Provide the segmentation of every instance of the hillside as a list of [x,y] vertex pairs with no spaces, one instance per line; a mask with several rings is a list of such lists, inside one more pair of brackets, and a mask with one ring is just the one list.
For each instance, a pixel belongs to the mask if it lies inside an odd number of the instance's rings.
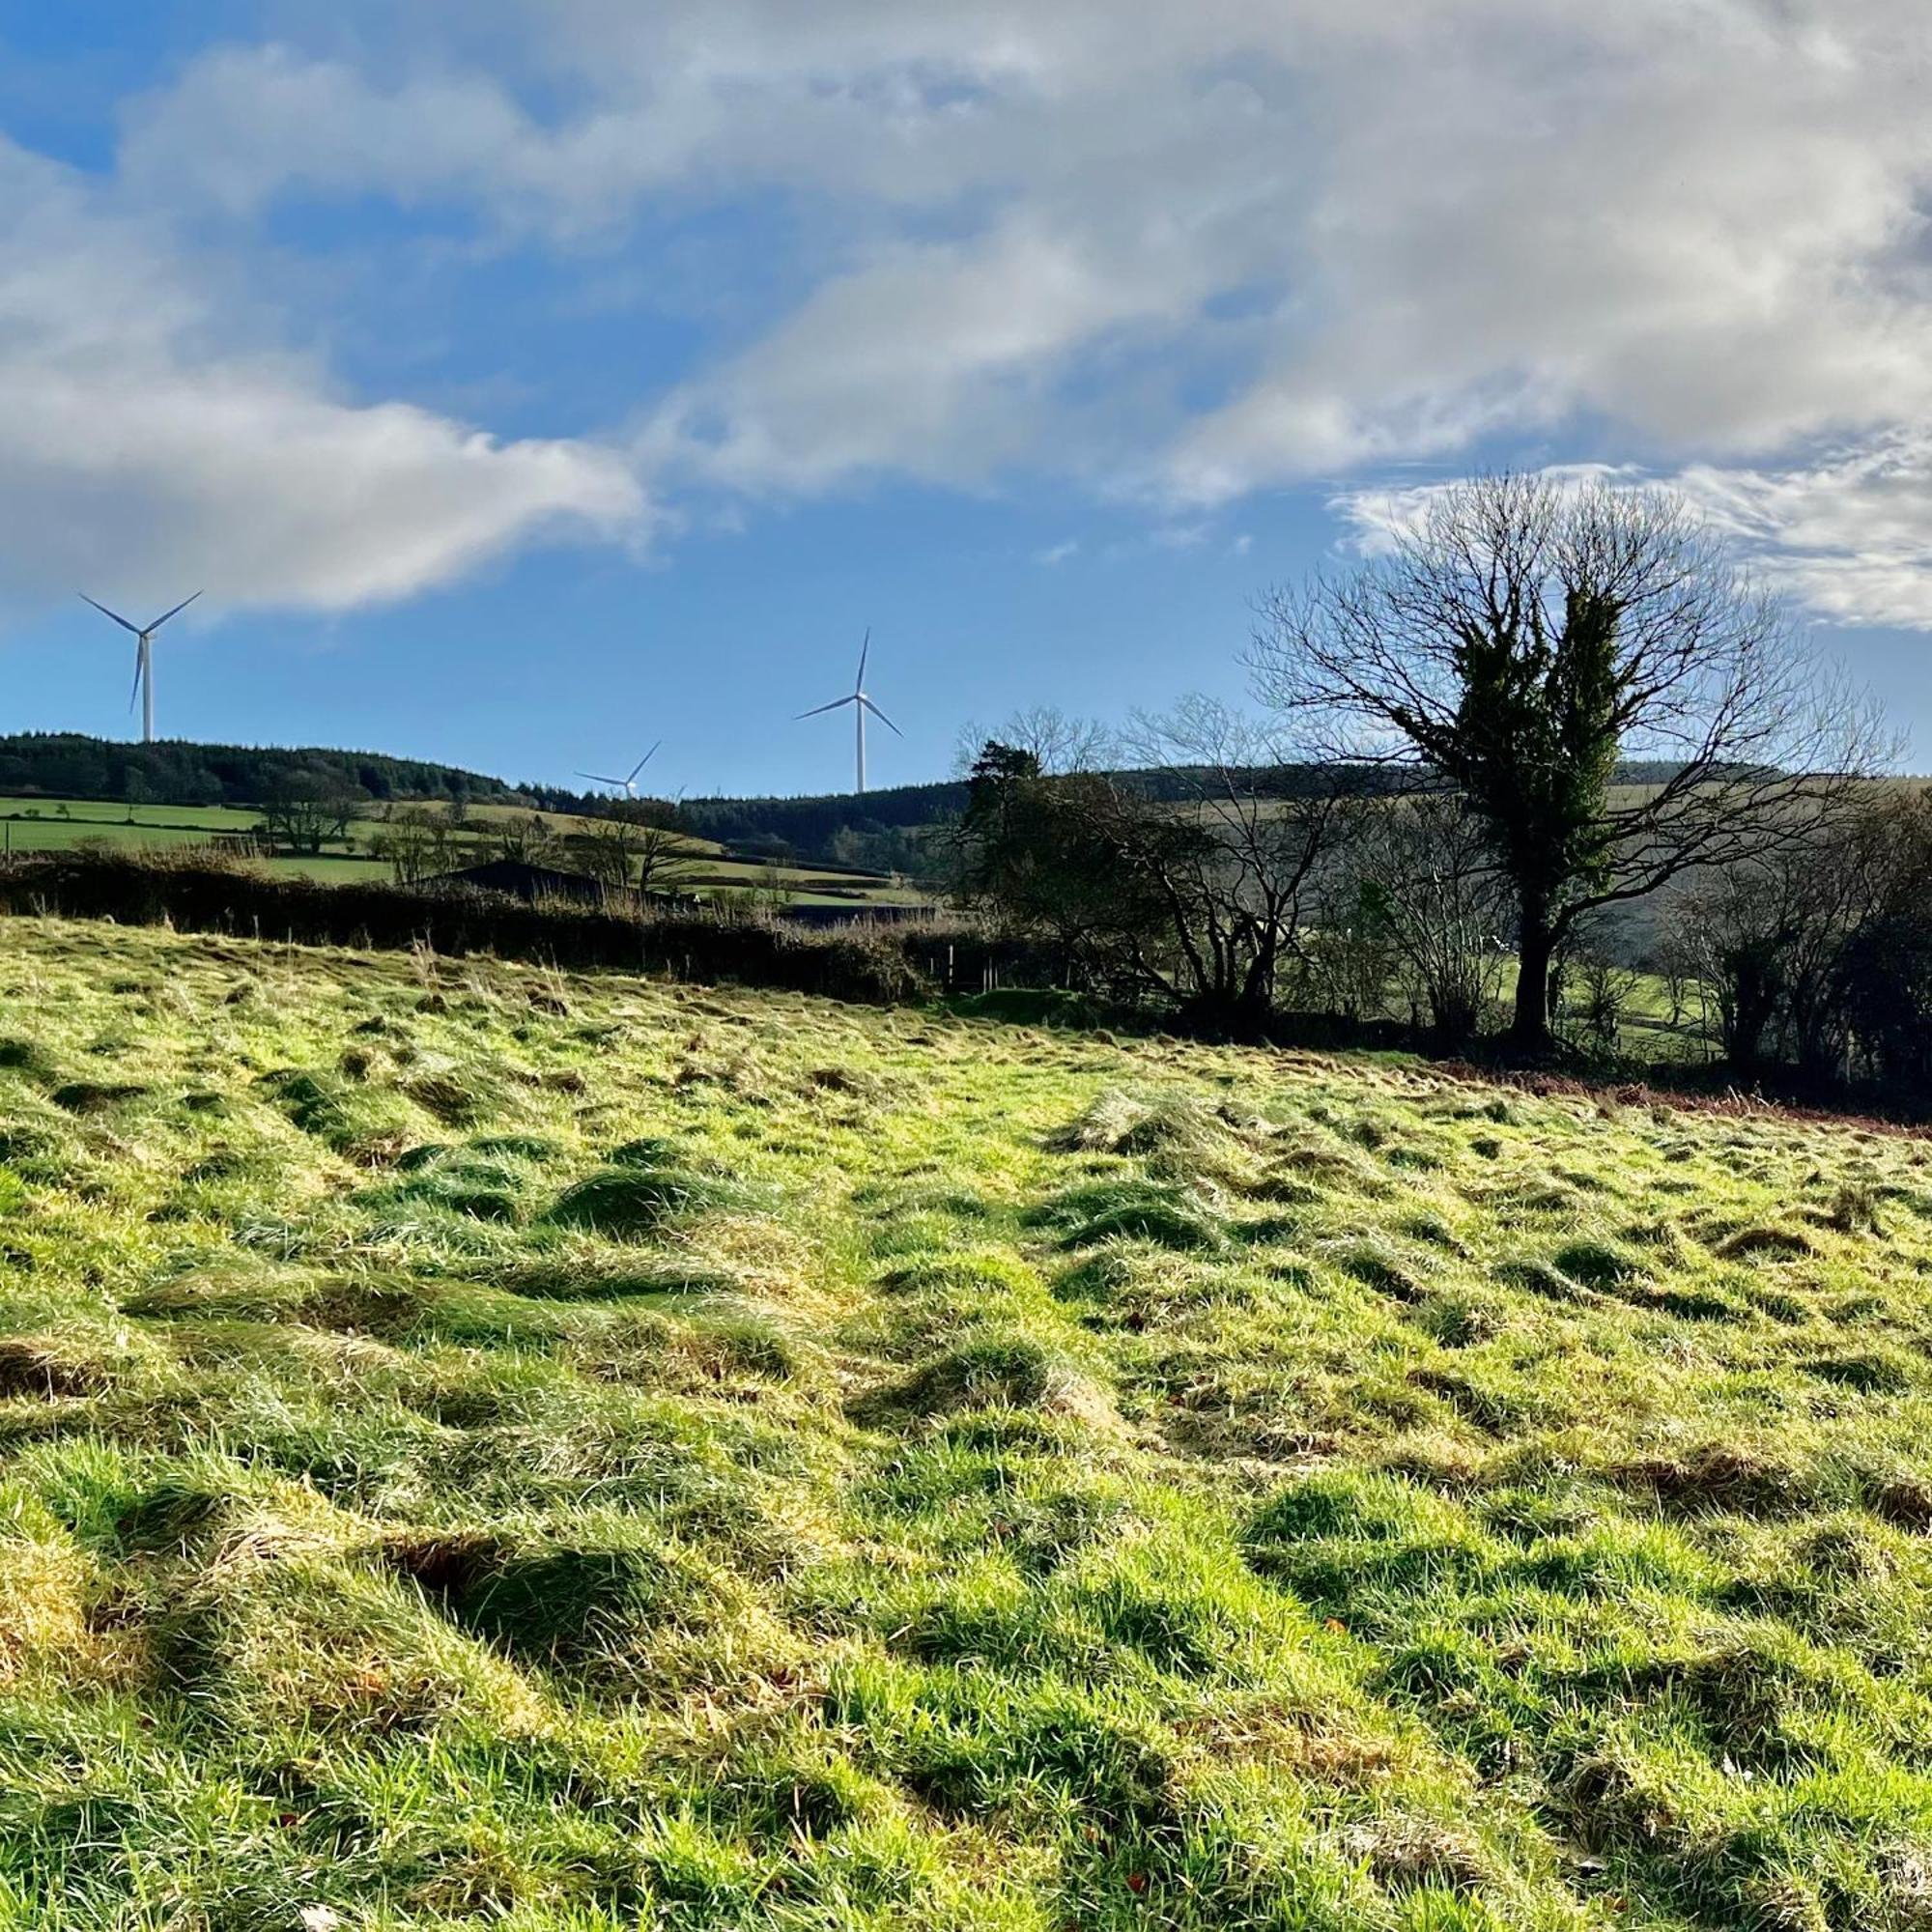
[[239,747],[168,740],[152,744],[107,741],[79,734],[36,732],[0,735],[0,793],[21,792],[58,798],[227,807],[259,806],[277,785],[298,778],[361,791],[372,799],[497,801],[513,795],[503,781],[435,762],[330,748]]
[[[518,782],[440,763],[337,749],[203,745],[191,741],[114,742],[74,733],[0,734],[0,798],[227,810],[254,808],[290,783],[349,792],[378,803],[419,801],[531,805],[565,819],[609,809],[605,794],[539,781]],[[842,864],[873,874],[931,871],[928,834],[958,819],[969,799],[965,781],[951,780],[848,794],[684,799],[675,808],[676,824],[697,839],[741,850],[751,862],[773,857],[818,867]],[[1120,776],[1152,797],[1180,800],[1193,796],[1198,782],[1183,773],[1138,769]],[[1254,775],[1273,790],[1325,782],[1324,767],[1295,766]],[[1621,766],[1619,784],[1659,783],[1671,768],[1652,762]]]
[[80,1927],[1915,1927],[1932,1911],[1932,1174],[1924,1142],[1845,1126],[1497,1091],[1411,1065],[1055,1034],[774,996],[21,920],[0,925],[0,1889],[11,1922]]

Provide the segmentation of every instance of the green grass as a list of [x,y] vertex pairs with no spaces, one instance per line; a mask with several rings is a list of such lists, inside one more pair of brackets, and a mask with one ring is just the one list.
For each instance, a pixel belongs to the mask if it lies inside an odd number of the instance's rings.
[[[261,823],[261,812],[238,808],[123,803],[103,800],[54,801],[43,798],[0,797],[0,827],[7,851],[25,853],[70,850],[87,840],[128,850],[179,847],[207,843],[218,835],[253,832]],[[810,867],[773,867],[756,862],[730,858],[717,842],[691,837],[686,841],[692,863],[688,889],[703,892],[758,890],[778,879],[800,904],[923,903],[924,895],[881,875],[827,873]],[[331,883],[386,880],[392,868],[370,848],[384,832],[384,819],[374,815],[352,821],[347,843],[315,858],[277,856],[262,861],[271,871],[307,876]],[[466,822],[481,839],[497,821],[540,816],[559,838],[599,829],[599,821],[560,813],[537,813],[510,807],[479,806],[469,809]],[[412,805],[407,810],[436,810],[436,806]]]
[[75,1928],[483,1927],[1061,1928],[1924,1928],[1932,1912],[1932,1166],[1925,1142],[1859,1128],[1505,1094],[1403,1063],[1143,1042],[773,996],[14,919],[0,944],[0,1924]]

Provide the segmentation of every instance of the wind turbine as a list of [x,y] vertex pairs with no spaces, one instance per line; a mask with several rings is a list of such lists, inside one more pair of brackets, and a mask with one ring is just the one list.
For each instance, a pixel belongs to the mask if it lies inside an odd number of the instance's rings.
[[637,781],[641,771],[661,746],[661,739],[649,749],[632,769],[628,776],[620,778],[579,771],[574,775],[585,778],[597,782],[618,787],[632,800],[638,797]]
[[143,742],[153,743],[155,738],[155,707],[152,640],[154,634],[167,621],[196,600],[202,594],[200,590],[144,627],[137,626],[83,593],[78,593],[84,601],[136,637],[137,641],[133,688],[130,696],[130,712],[136,698],[142,699],[143,709]]
[[863,795],[866,789],[866,719],[868,711],[899,736],[905,735],[865,692],[864,681],[869,647],[869,627],[867,627],[853,693],[796,716],[801,719],[829,712],[850,704],[855,710],[857,793]]

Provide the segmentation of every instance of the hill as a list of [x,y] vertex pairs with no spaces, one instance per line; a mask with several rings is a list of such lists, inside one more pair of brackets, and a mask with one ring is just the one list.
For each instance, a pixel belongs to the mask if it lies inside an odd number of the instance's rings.
[[20,733],[0,736],[0,794],[42,795],[51,798],[208,806],[258,806],[292,779],[316,780],[363,793],[370,799],[504,801],[514,793],[501,780],[433,762],[327,748],[238,747],[177,741],[121,743],[70,733]]
[[1745,1111],[1698,1115],[1495,1090],[1405,1065],[1051,1034],[775,996],[23,920],[0,927],[0,1889],[18,1923],[207,1926],[1203,1928],[1921,1926],[1932,1883],[1932,1175],[1923,1142]]
[[[259,806],[291,783],[347,792],[377,802],[422,801],[527,805],[566,818],[602,814],[611,808],[609,796],[538,781],[518,782],[430,761],[326,748],[239,747],[167,741],[152,745],[107,741],[67,732],[0,735],[0,797],[235,809]],[[855,794],[692,798],[661,810],[691,835],[755,859],[769,856],[881,873],[924,874],[932,869],[925,837],[963,813],[969,796],[966,781],[956,779]],[[1180,800],[1193,794],[1186,773],[1137,769],[1119,776],[1153,796]],[[1324,767],[1295,765],[1254,775],[1270,791],[1325,782]],[[1662,781],[1671,768],[1652,762],[1622,767],[1618,783],[1648,784]]]

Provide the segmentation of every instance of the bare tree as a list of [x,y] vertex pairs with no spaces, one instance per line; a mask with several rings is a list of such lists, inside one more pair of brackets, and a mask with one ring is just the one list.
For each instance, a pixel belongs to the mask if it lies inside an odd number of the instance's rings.
[[531,812],[526,815],[505,817],[491,827],[491,841],[497,859],[538,867],[554,866],[561,852],[561,841],[550,823],[539,813]]
[[1250,661],[1264,699],[1304,725],[1327,757],[1378,767],[1387,778],[1419,787],[1451,786],[1465,800],[1510,890],[1519,971],[1513,1036],[1521,1050],[1548,1048],[1551,960],[1576,922],[1593,908],[1649,895],[1690,867],[1732,864],[1804,836],[1818,811],[1881,761],[1876,716],[1804,651],[1776,603],[1751,585],[1681,499],[1661,492],[1504,474],[1430,492],[1417,517],[1390,530],[1387,553],[1348,573],[1264,597]]
[[1391,948],[1414,1003],[1427,1007],[1434,1031],[1447,1043],[1468,1040],[1499,997],[1508,954],[1502,934],[1509,921],[1506,890],[1491,858],[1483,825],[1452,791],[1435,791],[1385,800],[1365,817],[1344,867],[1361,904],[1375,912],[1378,929]]
[[962,727],[957,746],[957,769],[968,776],[990,742],[1031,757],[1038,774],[1050,777],[1103,770],[1118,757],[1120,747],[1112,730],[1096,722],[1070,717],[1052,706],[1037,706],[1016,712],[989,733],[973,722]]
[[391,810],[383,828],[371,838],[371,851],[388,862],[397,884],[413,885],[458,865],[463,854],[447,816],[443,812],[417,807]]
[[688,888],[697,872],[697,852],[675,830],[661,824],[640,824],[631,828],[631,849],[634,862],[634,882],[641,895],[673,894]]
[[261,834],[274,847],[302,856],[317,856],[330,839],[347,842],[349,823],[366,809],[368,797],[359,787],[347,786],[330,773],[297,772],[270,783],[264,798]]
[[1358,822],[1361,799],[1346,774],[1318,770],[1290,753],[1278,737],[1215,700],[1194,696],[1161,718],[1137,717],[1124,746],[1140,764],[1158,772],[1161,801],[1142,806],[1142,813],[1153,826],[1178,817],[1191,837],[1151,837],[1127,849],[1153,896],[1167,907],[1175,955],[1168,971],[1146,970],[1182,1004],[1246,1032],[1259,1026],[1274,1003],[1278,978],[1296,953],[1322,868]]

